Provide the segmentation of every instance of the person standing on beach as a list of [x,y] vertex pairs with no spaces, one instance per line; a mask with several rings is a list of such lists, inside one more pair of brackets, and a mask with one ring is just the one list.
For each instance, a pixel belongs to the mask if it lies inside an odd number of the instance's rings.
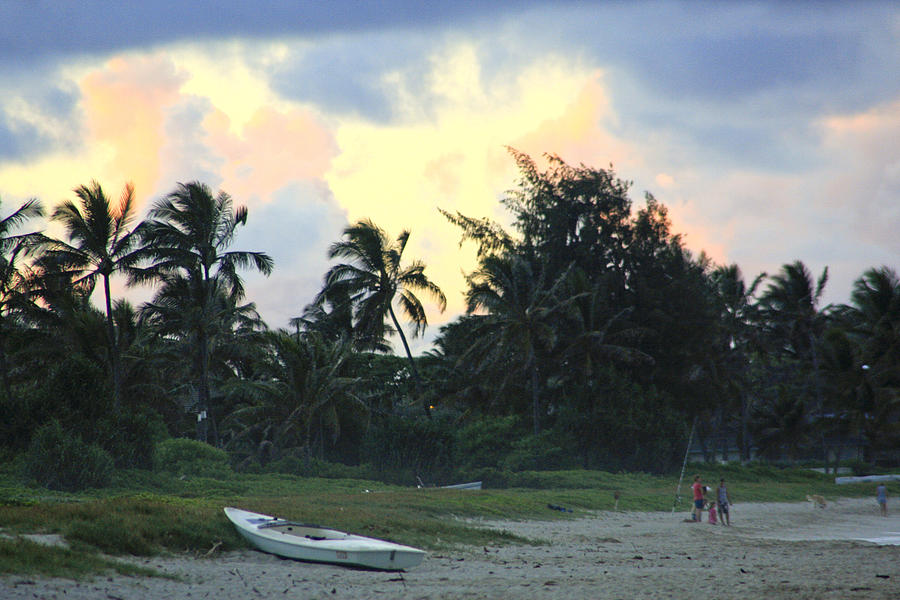
[[717,502],[720,521],[726,526],[730,526],[730,512],[729,507],[731,503],[725,483],[724,478],[721,478],[719,487],[717,489]]
[[887,490],[885,484],[882,482],[877,486],[876,491],[876,498],[878,503],[880,507],[881,516],[887,517]]
[[700,478],[700,474],[694,476],[694,481],[692,485],[693,497],[694,504],[693,515],[694,521],[698,522],[702,522],[702,511],[704,504],[704,490]]

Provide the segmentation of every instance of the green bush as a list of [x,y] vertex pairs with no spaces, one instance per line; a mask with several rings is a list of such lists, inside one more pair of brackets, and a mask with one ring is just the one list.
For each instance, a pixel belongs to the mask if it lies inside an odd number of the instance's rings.
[[513,443],[511,450],[501,461],[499,468],[510,471],[537,471],[567,468],[574,466],[575,458],[563,449],[556,432],[546,431],[536,435],[529,435],[522,438]]
[[521,418],[517,416],[491,417],[486,416],[459,429],[456,434],[456,464],[461,468],[474,469],[492,467],[497,468],[516,446],[516,442],[529,433],[529,424],[524,424]]
[[374,477],[371,467],[364,465],[355,466],[312,458],[308,461],[301,457],[295,456],[287,456],[269,463],[259,469],[260,473],[276,473],[307,477],[316,477],[328,479],[370,479]]
[[168,431],[162,417],[154,410],[144,409],[145,410],[126,411],[119,415],[111,415],[97,425],[103,432],[103,447],[114,457],[116,468],[132,468],[151,469],[154,451],[157,443],[169,437]]
[[387,473],[412,473],[411,480],[405,483],[412,483],[417,476],[428,482],[439,480],[446,476],[453,466],[455,435],[456,426],[450,420],[438,417],[431,420],[415,419],[398,416],[388,416],[384,420],[372,424],[364,440],[364,454],[381,478]]
[[226,477],[233,472],[231,468],[227,452],[200,441],[183,438],[173,438],[157,443],[153,455],[153,469],[157,471],[168,472],[178,476],[186,476],[219,478]]
[[114,465],[111,456],[98,445],[86,443],[78,435],[65,432],[58,421],[52,421],[39,429],[33,437],[24,461],[25,477],[53,490],[76,491],[93,487],[102,487],[108,485],[112,475]]
[[666,394],[651,386],[646,388],[636,384],[614,369],[607,369],[600,378],[600,383],[593,390],[571,389],[566,402],[561,402],[555,427],[568,435],[575,445],[562,447],[579,456],[580,466],[615,472],[620,470],[665,473],[677,467],[687,442],[687,431],[683,416],[672,408],[674,400]]

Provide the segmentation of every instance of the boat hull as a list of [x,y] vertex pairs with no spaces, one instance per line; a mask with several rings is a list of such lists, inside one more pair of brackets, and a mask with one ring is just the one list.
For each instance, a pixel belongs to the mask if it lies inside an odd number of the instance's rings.
[[299,524],[276,518],[227,506],[225,514],[246,540],[261,551],[292,559],[391,571],[402,570],[420,565],[426,553],[422,550],[383,540],[350,534],[320,527]]

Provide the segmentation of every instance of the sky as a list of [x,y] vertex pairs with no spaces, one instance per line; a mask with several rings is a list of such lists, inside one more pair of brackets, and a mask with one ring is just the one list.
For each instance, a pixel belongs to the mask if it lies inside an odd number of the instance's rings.
[[[0,4],[0,212],[4,216],[30,197],[50,208],[74,196],[72,189],[96,179],[113,199],[133,181],[141,214],[182,182],[199,181],[227,193],[250,211],[231,248],[267,252],[276,262],[271,277],[246,273],[247,295],[271,328],[286,327],[321,288],[329,248],[348,224],[368,217],[394,237],[406,228],[412,233],[404,256],[425,261],[429,277],[443,289],[449,302],[443,315],[428,304],[429,331],[414,347],[425,350],[440,326],[463,312],[464,275],[475,267],[474,247],[459,244],[461,234],[437,209],[509,222],[499,201],[518,181],[509,146],[537,158],[554,153],[570,164],[613,169],[631,183],[635,210],[649,191],[664,205],[688,248],[721,264],[738,263],[747,281],[799,259],[816,275],[830,269],[824,303],[847,303],[853,282],[872,266],[900,267],[900,6],[895,2],[540,2],[529,0],[487,2],[222,0],[125,2],[4,0]],[[119,281],[117,294],[140,300],[149,290],[126,291]]]

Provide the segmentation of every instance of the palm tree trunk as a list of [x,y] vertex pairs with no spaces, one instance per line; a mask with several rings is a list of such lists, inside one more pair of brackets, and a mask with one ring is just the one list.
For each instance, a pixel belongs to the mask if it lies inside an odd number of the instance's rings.
[[[815,345],[815,339],[811,330],[808,335],[809,339],[813,369],[814,386],[818,410],[824,466],[824,470],[826,474],[828,473],[829,463],[828,449],[826,441],[824,415],[824,403],[822,398],[821,383],[819,375],[819,363],[818,356]],[[836,472],[836,464],[835,466],[835,474]]]
[[209,387],[209,352],[208,348],[207,337],[204,332],[198,332],[199,350],[199,369],[200,371],[198,385],[198,440],[209,444],[208,433],[208,423],[202,422],[209,419],[210,392]]
[[400,324],[391,306],[389,306],[388,310],[393,323],[400,336],[403,345],[408,359],[410,363],[411,372],[414,382],[414,387],[419,400],[422,401],[424,410],[427,417],[431,419],[431,410],[426,399],[424,397],[422,383],[407,341]]
[[109,346],[110,364],[112,373],[113,395],[113,407],[114,413],[118,416],[120,409],[121,384],[120,361],[118,346],[118,341],[116,337],[112,309],[110,281],[108,275],[103,275],[106,308],[107,326],[107,334]]
[[12,400],[12,393],[7,354],[5,348],[5,336],[0,337],[0,372],[2,372],[2,383],[6,401],[9,402]]
[[534,435],[538,435],[541,429],[540,418],[540,406],[538,378],[538,374],[535,356],[533,351],[529,355],[528,368],[530,372],[530,384],[532,399],[533,425],[533,431]]
[[742,390],[740,393],[741,405],[741,413],[740,417],[741,421],[741,461],[746,462],[750,460],[749,427],[749,410],[746,391]]

